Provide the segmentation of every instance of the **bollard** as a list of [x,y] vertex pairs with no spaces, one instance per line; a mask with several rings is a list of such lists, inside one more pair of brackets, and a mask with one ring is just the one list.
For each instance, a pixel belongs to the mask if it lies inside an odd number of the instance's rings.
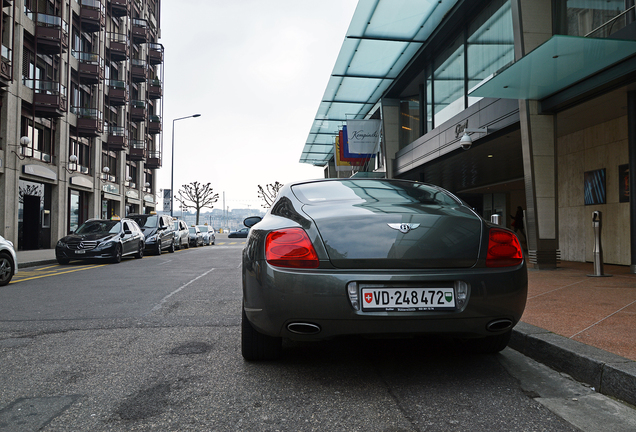
[[591,277],[595,277],[612,276],[604,274],[603,262],[602,243],[601,245],[602,211],[594,211],[592,220],[594,232],[594,246],[593,251],[594,273],[595,274],[587,275]]
[[491,223],[498,225],[500,225],[500,215],[498,214],[492,214],[491,217]]

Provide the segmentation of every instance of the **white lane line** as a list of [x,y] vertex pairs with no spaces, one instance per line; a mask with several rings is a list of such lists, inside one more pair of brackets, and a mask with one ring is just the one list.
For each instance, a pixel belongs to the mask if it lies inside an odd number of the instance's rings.
[[142,315],[144,317],[158,310],[165,304],[168,299],[202,277],[206,276],[206,275],[215,270],[215,268],[213,268],[191,280],[180,287],[174,291],[167,295],[154,307],[148,312]]

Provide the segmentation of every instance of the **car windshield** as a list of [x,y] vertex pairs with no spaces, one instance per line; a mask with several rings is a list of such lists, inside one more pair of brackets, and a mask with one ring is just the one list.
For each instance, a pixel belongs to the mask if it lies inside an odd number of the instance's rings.
[[328,181],[299,184],[291,188],[300,201],[306,204],[316,204],[324,202],[345,201],[356,201],[366,203],[414,204],[439,205],[456,205],[460,203],[435,186],[418,183],[361,179],[357,180]]
[[82,235],[91,234],[105,234],[109,233],[114,234],[121,232],[121,222],[113,220],[99,220],[95,221],[88,221],[81,225],[74,233]]
[[196,229],[194,227],[190,227],[189,230],[189,232],[194,234],[195,232],[196,234]]
[[156,228],[158,223],[158,216],[156,215],[150,215],[146,216],[131,216],[130,218],[136,221],[138,225],[142,228]]
[[201,232],[203,233],[208,231],[208,227],[206,226],[201,226],[200,229]]
[[180,229],[179,224],[178,222],[174,222],[174,228],[175,230],[179,230]]

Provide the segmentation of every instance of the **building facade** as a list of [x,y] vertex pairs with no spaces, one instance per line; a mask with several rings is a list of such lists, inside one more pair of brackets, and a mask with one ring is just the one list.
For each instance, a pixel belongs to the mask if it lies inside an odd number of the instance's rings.
[[156,171],[162,164],[163,65],[164,47],[158,42],[160,35],[160,0],[2,0],[2,50],[0,74],[0,219],[2,236],[14,242],[18,250],[53,248],[57,240],[89,218],[106,218],[134,213],[146,213],[156,209]]
[[[408,2],[360,1],[300,160],[325,167],[327,176],[336,176],[327,139],[348,119],[382,119],[382,142],[375,159],[346,175],[412,179],[439,184],[464,199],[488,220],[495,213],[507,227],[520,206],[525,214],[525,232],[518,235],[527,248],[530,263],[537,268],[554,268],[560,260],[592,262],[595,237],[592,218],[595,211],[601,212],[603,257],[606,263],[628,265],[636,272],[636,203],[628,194],[635,189],[636,176],[628,174],[636,167],[636,24],[634,0],[451,0],[419,3],[417,12]],[[459,143],[466,133],[473,144],[466,150]],[[371,50],[378,55],[371,62]]]

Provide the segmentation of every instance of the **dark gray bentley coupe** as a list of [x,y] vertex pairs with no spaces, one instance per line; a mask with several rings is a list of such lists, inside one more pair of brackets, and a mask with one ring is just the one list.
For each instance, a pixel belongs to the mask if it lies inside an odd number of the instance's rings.
[[248,218],[243,222],[251,229],[243,251],[242,274],[243,298],[242,331],[242,355],[247,360],[275,359],[282,354],[282,338],[297,340],[321,340],[343,335],[394,336],[425,334],[445,335],[461,340],[473,350],[481,352],[498,352],[507,346],[513,326],[521,319],[527,296],[527,268],[519,241],[512,231],[487,222],[460,200],[447,191],[434,185],[400,180],[358,179],[328,179],[287,184],[281,189],[275,202],[265,216]]

